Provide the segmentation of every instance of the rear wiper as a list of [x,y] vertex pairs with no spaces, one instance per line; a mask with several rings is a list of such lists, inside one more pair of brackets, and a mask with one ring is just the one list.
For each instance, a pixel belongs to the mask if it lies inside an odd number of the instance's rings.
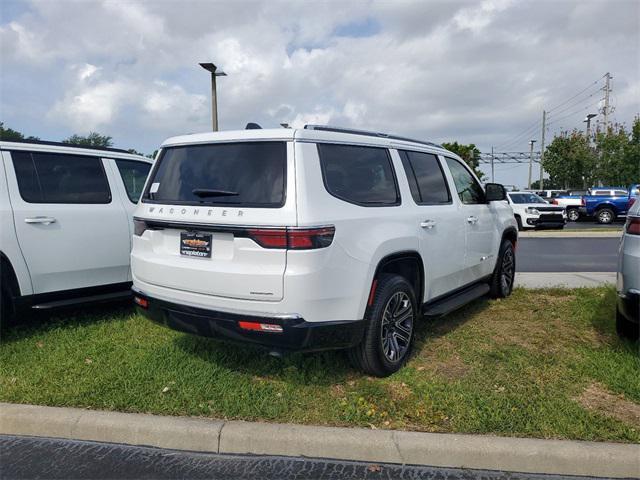
[[229,191],[225,190],[211,189],[198,188],[192,190],[192,194],[202,198],[210,197],[225,196],[237,196],[240,194],[237,192]]

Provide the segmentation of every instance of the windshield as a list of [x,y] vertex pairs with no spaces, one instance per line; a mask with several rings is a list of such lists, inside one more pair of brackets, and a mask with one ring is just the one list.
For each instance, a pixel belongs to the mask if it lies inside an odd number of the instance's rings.
[[509,197],[511,198],[512,202],[516,204],[537,203],[547,203],[545,200],[536,194],[532,193],[509,193]]
[[286,142],[247,142],[239,143],[196,145],[170,147],[163,150],[144,197],[144,202],[172,204],[253,206],[271,208],[281,207],[285,201]]

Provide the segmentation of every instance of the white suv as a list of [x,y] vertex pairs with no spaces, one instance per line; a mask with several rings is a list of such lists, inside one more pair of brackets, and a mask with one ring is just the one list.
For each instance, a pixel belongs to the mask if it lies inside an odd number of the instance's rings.
[[517,226],[501,185],[489,184],[485,191],[464,161],[436,144],[375,133],[308,125],[305,129],[250,130],[188,135],[168,139],[163,145],[134,218],[135,228],[132,255],[135,300],[144,315],[173,329],[205,336],[219,336],[266,346],[274,356],[287,351],[349,348],[354,362],[367,373],[382,376],[398,370],[409,354],[416,322],[422,314],[439,316],[489,292],[495,297],[509,296],[513,285]]
[[130,295],[131,276],[129,260],[133,227],[132,214],[145,182],[153,160],[121,150],[83,148],[49,142],[2,142],[0,146],[0,251],[1,269],[0,324],[15,319],[23,309],[46,309],[91,301],[102,301]]

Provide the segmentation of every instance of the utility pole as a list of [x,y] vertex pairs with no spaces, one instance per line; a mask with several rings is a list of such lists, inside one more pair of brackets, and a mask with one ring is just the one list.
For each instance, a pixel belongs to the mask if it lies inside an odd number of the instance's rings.
[[534,143],[537,141],[532,139],[531,141],[530,139],[530,159],[529,163],[528,182],[528,188],[530,191],[532,184],[532,173],[533,157],[533,153]]
[[212,107],[212,128],[213,132],[218,131],[218,123],[217,100],[217,92],[216,77],[221,76],[227,76],[223,71],[218,69],[213,63],[200,63],[200,66],[211,73]]
[[546,110],[543,110],[542,124],[541,141],[540,167],[540,171],[539,184],[540,190],[544,190],[543,165],[545,150],[545,143],[546,121]]
[[491,150],[491,179],[492,183],[495,183],[494,164],[494,148],[492,145]]
[[604,118],[604,133],[608,132],[608,117],[610,113],[610,91],[611,93],[610,80],[613,78],[608,71],[605,75],[604,100],[603,114]]
[[589,145],[591,145],[591,129],[590,127],[591,123],[591,119],[597,116],[597,114],[590,113],[589,115],[588,113],[584,121],[587,125],[586,126],[586,134],[587,140]]

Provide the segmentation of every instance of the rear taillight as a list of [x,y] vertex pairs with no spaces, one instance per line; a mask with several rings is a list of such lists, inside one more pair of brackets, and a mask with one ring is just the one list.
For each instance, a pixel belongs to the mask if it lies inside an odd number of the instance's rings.
[[302,250],[315,249],[327,247],[332,243],[335,233],[335,227],[330,226],[324,227],[302,228],[280,228],[248,229],[248,236],[257,243],[264,248],[288,249],[293,250]]
[[556,205],[558,205],[558,202],[555,198],[551,200],[551,204]]
[[636,235],[640,235],[640,217],[628,217],[626,223],[625,230],[627,234]]
[[134,229],[134,235],[138,236],[142,236],[145,231],[146,231],[147,227],[147,223],[143,220],[136,218],[133,219]]
[[636,197],[630,197],[628,202],[627,209],[630,209],[635,202],[636,201]]
[[586,201],[584,197],[581,197],[581,206],[586,206]]

